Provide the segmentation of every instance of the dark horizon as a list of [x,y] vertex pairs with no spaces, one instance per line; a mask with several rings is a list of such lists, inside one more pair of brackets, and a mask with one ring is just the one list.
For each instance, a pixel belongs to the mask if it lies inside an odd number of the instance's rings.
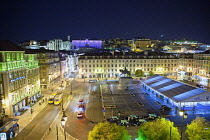
[[61,39],[67,39],[68,34],[73,39],[84,38],[107,39],[117,38],[130,39],[137,36],[144,37],[151,39],[171,40],[183,38],[195,40],[203,43],[210,44],[210,14],[209,10],[210,2],[209,0],[195,1],[197,0],[170,0],[172,1],[164,0],[159,1],[131,0],[100,1],[92,0],[88,1],[82,0],[76,1],[60,0],[62,1],[48,0],[43,1],[39,0],[33,1],[21,0],[19,1],[12,0],[8,1],[1,2],[0,9],[1,21],[0,23],[1,31],[0,40],[9,40],[15,43],[22,42],[26,40],[49,40],[58,38]]

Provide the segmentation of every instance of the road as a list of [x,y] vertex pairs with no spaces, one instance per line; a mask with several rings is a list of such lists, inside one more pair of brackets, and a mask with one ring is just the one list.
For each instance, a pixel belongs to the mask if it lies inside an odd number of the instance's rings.
[[[15,140],[40,140],[53,122],[56,117],[61,110],[63,108],[60,106],[48,105],[29,123],[15,138]],[[77,106],[76,101],[80,100],[78,99],[80,98],[84,98],[86,102],[88,102],[86,96],[88,95],[87,93],[89,86],[89,84],[87,83],[77,82],[73,81],[73,85],[74,85],[72,89],[75,95],[75,96],[72,100],[67,108],[67,114],[69,118],[68,120],[73,120],[77,123],[73,123],[76,126],[82,126],[80,125],[75,124],[78,123],[79,124],[78,120],[76,120],[75,110],[71,111],[73,112],[68,112],[68,110],[73,109],[75,109]],[[64,93],[63,100],[65,103],[69,95],[71,88],[70,86],[66,87],[62,92]],[[60,92],[59,90],[55,90],[54,92]],[[69,125],[67,123],[67,131]],[[85,120],[84,118],[83,122]]]
[[[66,110],[68,118],[65,128],[66,132],[75,138],[81,140],[86,140],[88,135],[89,131],[91,131],[95,125],[99,122],[103,121],[103,116],[101,108],[102,108],[101,103],[100,99],[99,101],[100,95],[99,83],[90,83],[92,84],[86,83],[82,83],[83,86],[80,87],[80,92],[74,96],[74,98],[71,102]],[[85,117],[81,119],[79,119],[75,116],[77,115],[79,99],[84,99],[85,101],[85,108],[86,106],[85,113]]]
[[[74,80],[72,86],[72,91],[74,95],[72,99],[68,101],[68,105],[65,109],[65,113],[68,117],[65,127],[65,131],[69,134],[75,138],[83,140],[87,139],[88,132],[93,129],[93,128],[97,123],[102,121],[103,120],[98,118],[103,118],[103,115],[101,110],[102,106],[101,105],[101,101],[99,101],[100,91],[99,87],[100,83],[90,83],[92,84],[82,81],[78,81]],[[56,117],[61,111],[62,107],[61,106],[47,105],[26,127],[21,131],[15,139],[16,140],[37,140],[42,138],[53,122]],[[77,115],[79,99],[84,99],[85,105],[85,116],[83,119],[79,119],[75,116]],[[63,99],[65,103],[69,95],[71,88],[70,86],[68,87],[62,91],[64,93],[64,97]],[[89,119],[85,118],[88,116]],[[57,92],[61,92],[59,91],[57,90]],[[54,138],[56,139],[56,135]]]

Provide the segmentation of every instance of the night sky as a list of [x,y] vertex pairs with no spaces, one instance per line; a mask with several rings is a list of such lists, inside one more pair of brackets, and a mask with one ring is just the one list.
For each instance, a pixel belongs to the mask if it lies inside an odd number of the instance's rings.
[[152,39],[176,39],[183,38],[197,40],[204,43],[210,43],[210,0],[102,0],[25,0],[2,0],[0,4],[0,15],[1,19],[0,24],[0,40],[10,40],[16,43],[26,40],[45,40],[58,38],[67,39],[67,35],[71,35],[71,39],[88,38],[100,39],[117,38],[130,39],[133,37],[146,37]]

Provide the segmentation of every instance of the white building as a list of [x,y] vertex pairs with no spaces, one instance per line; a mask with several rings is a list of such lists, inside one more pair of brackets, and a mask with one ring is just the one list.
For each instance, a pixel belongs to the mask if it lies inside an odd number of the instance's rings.
[[79,56],[79,76],[85,78],[83,77],[92,78],[116,78],[120,76],[120,71],[118,71],[126,66],[127,70],[131,72],[132,76],[134,76],[136,70],[138,69],[142,69],[145,73],[147,76],[150,70],[156,74],[168,75],[172,75],[176,74],[176,68],[178,67],[178,63],[179,59],[175,55],[167,54],[161,53],[163,54],[156,54],[152,55],[145,53],[140,54],[132,53],[107,53],[105,54],[86,54],[82,56]]
[[57,39],[51,40],[47,43],[47,47],[49,50],[53,50],[57,51],[62,50],[68,50],[66,51],[70,50],[71,47],[70,36],[68,36],[68,40]]
[[68,78],[75,77],[77,75],[78,71],[78,55],[74,53],[70,53],[67,51],[63,51],[61,52],[60,50],[59,54],[61,67],[61,77],[64,78]]

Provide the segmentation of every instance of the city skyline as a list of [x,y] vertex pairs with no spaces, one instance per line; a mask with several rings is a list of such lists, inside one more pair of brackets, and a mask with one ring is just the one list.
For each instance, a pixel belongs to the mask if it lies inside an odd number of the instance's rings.
[[185,38],[195,40],[204,43],[210,43],[209,36],[210,36],[209,19],[208,5],[210,5],[209,0],[197,1],[195,0],[191,1],[187,0],[183,1],[168,1],[164,0],[160,1],[144,1],[142,0],[138,1],[134,0],[130,1],[125,0],[123,1],[112,1],[100,2],[92,0],[90,1],[68,1],[64,0],[59,2],[54,0],[52,1],[47,0],[45,1],[4,1],[1,6],[1,18],[3,19],[1,23],[1,31],[0,40],[10,40],[16,43],[28,40],[46,40],[58,38],[65,39],[69,34],[73,39],[80,38],[95,38],[100,39],[117,38],[130,39],[134,37],[146,37],[152,39],[174,39]]

